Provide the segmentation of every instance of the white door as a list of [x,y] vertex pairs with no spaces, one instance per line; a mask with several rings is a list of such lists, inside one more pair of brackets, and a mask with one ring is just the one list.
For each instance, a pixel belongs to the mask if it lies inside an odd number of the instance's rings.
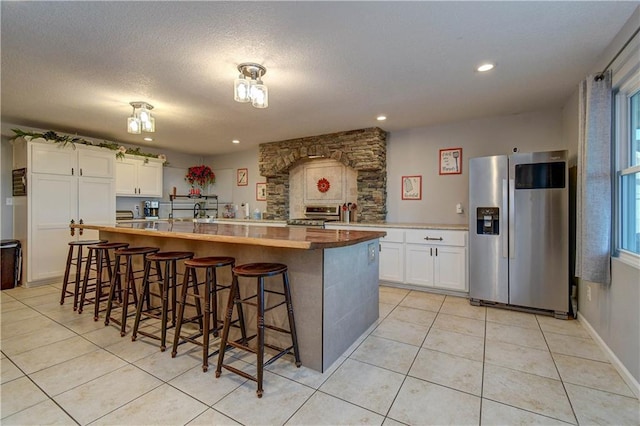
[[31,157],[31,173],[40,173],[64,175],[72,176],[78,174],[77,165],[77,152],[73,145],[69,145],[65,146],[61,143],[52,144],[46,143],[30,143]]
[[69,224],[72,219],[78,222],[77,211],[77,178],[70,176],[43,174],[32,174],[31,191],[29,195],[30,206],[29,211],[30,218],[29,223],[30,228],[28,248],[28,260],[27,282],[59,277],[64,274],[68,249],[68,242],[74,239],[70,234]]
[[158,197],[162,197],[162,185],[163,181],[162,172],[162,163],[149,161],[149,162],[140,161],[138,168],[138,187],[139,189],[138,194],[143,196]]
[[113,179],[89,178],[80,178],[78,186],[78,218],[83,220],[84,224],[109,225],[115,223],[115,184]]
[[437,287],[461,291],[466,291],[466,250],[464,247],[441,246],[437,248],[437,255],[435,258],[435,286]]
[[137,160],[125,158],[126,159],[117,159],[115,163],[115,177],[116,195],[121,196],[135,196],[138,194],[137,181]]
[[434,284],[434,269],[433,262],[434,249],[432,246],[419,244],[406,244],[405,259],[406,282],[412,284],[432,287]]
[[79,147],[78,158],[79,176],[86,177],[114,178],[114,172],[115,152],[110,150],[85,148]]
[[388,242],[381,241],[380,246],[381,248],[379,258],[379,279],[392,282],[404,282],[404,243]]

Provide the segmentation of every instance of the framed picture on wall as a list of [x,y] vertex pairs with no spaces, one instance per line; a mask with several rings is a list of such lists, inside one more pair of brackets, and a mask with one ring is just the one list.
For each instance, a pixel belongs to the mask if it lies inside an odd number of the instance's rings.
[[263,183],[256,183],[256,200],[259,201],[266,201],[266,186],[267,186],[266,182],[261,182]]
[[415,176],[402,176],[402,200],[421,200],[422,192],[422,175],[417,175]]
[[456,174],[462,174],[462,148],[451,148],[449,149],[441,149],[439,152],[439,175]]
[[242,169],[237,169],[237,186],[247,186],[248,184],[248,169],[246,168],[240,168]]

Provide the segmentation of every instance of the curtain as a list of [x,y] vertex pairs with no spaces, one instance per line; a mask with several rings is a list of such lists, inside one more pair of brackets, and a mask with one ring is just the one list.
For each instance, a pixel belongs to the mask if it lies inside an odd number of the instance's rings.
[[604,284],[610,284],[610,259],[612,228],[611,130],[612,126],[612,106],[611,73],[607,72],[599,77],[590,76],[581,83],[579,94],[579,125],[577,197],[576,202],[576,275],[583,280]]

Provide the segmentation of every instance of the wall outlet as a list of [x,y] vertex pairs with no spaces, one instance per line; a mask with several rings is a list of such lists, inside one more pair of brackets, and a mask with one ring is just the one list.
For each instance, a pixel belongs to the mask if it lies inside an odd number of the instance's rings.
[[376,245],[373,243],[369,243],[368,246],[368,262],[369,264],[375,261],[376,249]]
[[11,197],[7,197],[6,200],[6,205],[8,206],[12,206],[13,204],[13,198]]
[[589,285],[587,285],[587,300],[590,301],[592,300],[591,293],[591,286]]
[[456,213],[458,214],[462,214],[463,212],[463,207],[461,203],[458,203],[456,206]]

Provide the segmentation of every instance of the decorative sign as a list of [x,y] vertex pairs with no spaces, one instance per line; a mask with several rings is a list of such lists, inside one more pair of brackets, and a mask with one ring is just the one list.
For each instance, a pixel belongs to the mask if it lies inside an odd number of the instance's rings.
[[439,175],[456,174],[462,174],[462,148],[454,148],[452,149],[442,149],[439,151],[440,155],[439,162]]
[[242,169],[237,169],[237,186],[247,186],[248,184],[248,169],[244,168],[240,168]]
[[328,191],[330,187],[331,186],[329,181],[325,178],[318,179],[317,186],[319,192],[324,193]]
[[422,175],[416,176],[402,176],[402,200],[421,200],[422,190]]
[[266,201],[266,194],[267,186],[266,182],[262,182],[264,183],[256,183],[256,200],[259,201]]

